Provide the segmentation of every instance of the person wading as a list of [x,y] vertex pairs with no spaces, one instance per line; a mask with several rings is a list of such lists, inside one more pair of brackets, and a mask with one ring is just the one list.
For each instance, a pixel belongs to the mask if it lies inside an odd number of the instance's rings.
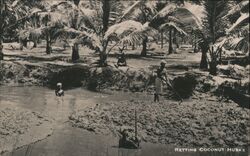
[[166,63],[163,59],[160,64],[160,66],[157,70],[156,72],[155,85],[154,101],[155,102],[159,102],[159,96],[161,95],[162,91],[162,83],[165,83],[166,81],[166,77],[167,79],[166,74],[167,76],[166,72],[167,74],[165,67]]
[[62,83],[57,83],[57,87],[55,91],[56,96],[60,96],[58,97],[64,96],[64,92],[62,88]]

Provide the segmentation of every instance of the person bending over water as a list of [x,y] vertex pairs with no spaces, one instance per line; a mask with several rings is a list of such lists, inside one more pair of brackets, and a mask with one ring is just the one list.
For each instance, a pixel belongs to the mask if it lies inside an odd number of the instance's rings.
[[60,96],[58,97],[63,96],[64,96],[64,92],[62,88],[62,83],[57,83],[57,87],[55,91],[56,96]]

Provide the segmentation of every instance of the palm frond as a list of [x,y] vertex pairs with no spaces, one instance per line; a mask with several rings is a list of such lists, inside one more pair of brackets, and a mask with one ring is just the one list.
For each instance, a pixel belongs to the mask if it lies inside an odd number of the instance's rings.
[[230,46],[234,48],[236,48],[240,42],[242,42],[244,39],[244,37],[233,37],[235,38],[230,38],[229,41]]
[[228,13],[228,15],[226,16],[232,15],[239,12],[242,12],[242,9],[245,7],[249,7],[249,0],[244,0],[238,4],[234,4],[231,9]]
[[73,28],[65,27],[59,31],[62,33],[67,34],[67,36],[71,35],[73,34],[78,36],[76,37],[72,40],[72,44],[70,45],[73,45],[75,43],[79,44],[83,44],[83,45],[88,47],[92,49],[98,48],[101,49],[102,47],[99,37],[94,33],[90,33],[86,31],[80,31]]
[[110,27],[109,28],[105,34],[104,39],[107,39],[111,37],[123,38],[125,36],[137,30],[143,29],[142,28],[142,24],[139,22],[131,20],[126,20],[128,21],[124,21],[120,23],[114,25]]
[[119,22],[120,22],[126,17],[131,15],[137,7],[143,3],[143,1],[135,1],[137,2],[133,2],[135,3],[128,8],[129,9],[124,10],[123,15],[120,17]]
[[167,5],[156,14],[153,18],[153,19],[158,18],[165,17],[171,13],[176,10],[177,6],[175,3],[168,3],[168,5]]
[[[227,31],[227,33],[229,33],[236,29],[238,27],[244,22],[247,22],[248,24],[249,20],[249,13],[242,13],[241,15],[237,20]],[[248,18],[248,22],[247,20]]]
[[245,52],[245,53],[248,52],[249,48],[249,38],[247,37],[240,37],[236,36],[232,36],[228,38],[227,45],[231,48],[241,50]]
[[157,3],[159,2],[156,1],[147,1],[145,4],[145,6],[149,11],[150,9],[151,13],[155,14],[157,11],[156,6],[157,8]]
[[169,22],[169,20],[173,20],[173,17],[177,17],[172,15],[178,12],[182,12],[182,14],[188,14],[193,20],[194,21],[188,23],[194,27],[198,27],[200,30],[202,27],[202,17],[204,16],[203,12],[203,8],[198,5],[193,4],[188,2],[185,2],[184,5],[178,6],[177,4],[173,3],[169,3],[153,17],[153,19],[150,24],[152,27],[156,28],[163,24],[167,22]]
[[140,27],[126,36],[125,36],[122,38],[120,38],[119,43],[126,44],[139,44],[137,45],[141,44],[141,42],[147,35],[147,37],[152,36],[154,36],[158,34],[158,31],[155,29],[149,26],[149,22],[148,22],[144,24]]
[[198,27],[200,30],[202,26],[202,19],[205,17],[204,8],[203,6],[194,4],[195,3],[185,2],[184,1],[184,6],[181,7],[183,8],[193,16],[190,17],[194,19],[195,23]]
[[172,28],[173,28],[178,32],[183,35],[187,36],[187,33],[175,23],[173,22],[167,22],[169,23],[165,23],[160,26],[160,30],[163,30],[167,28],[167,29],[171,27]]

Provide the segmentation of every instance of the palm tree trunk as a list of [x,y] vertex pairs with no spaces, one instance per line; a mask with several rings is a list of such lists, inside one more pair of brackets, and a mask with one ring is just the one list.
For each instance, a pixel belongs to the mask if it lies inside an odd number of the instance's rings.
[[27,47],[27,39],[24,39],[23,41],[23,45],[26,49]]
[[33,48],[36,48],[37,46],[37,39],[34,39],[33,42],[34,43]]
[[21,38],[19,38],[20,49],[22,52],[23,48],[23,42]]
[[213,46],[212,45],[211,52],[211,62],[209,64],[209,73],[212,75],[216,75],[217,73],[217,65],[218,65],[216,53],[218,52],[216,51],[215,51]]
[[142,46],[141,56],[144,56],[144,58],[147,54],[147,45],[148,39],[146,36],[143,40],[142,44],[143,48]]
[[46,34],[46,54],[51,54],[52,50],[51,45],[51,41],[49,36],[47,32]]
[[163,31],[161,31],[161,49],[163,49],[163,43],[164,45],[163,40],[164,42],[163,38],[164,40],[163,36],[164,37],[163,35]]
[[107,55],[106,51],[102,51],[101,53],[100,51],[100,60],[99,64],[102,68],[103,67],[107,66]]
[[102,20],[103,24],[103,34],[105,34],[105,33],[108,29],[109,22],[110,10],[110,4],[109,0],[102,0],[103,6],[102,5],[103,13],[103,17],[102,18],[103,22]]
[[[45,31],[46,39],[46,54],[50,54],[52,51],[51,45],[50,34],[48,28],[46,28],[46,33]],[[47,15],[45,19],[45,26],[47,27],[48,26],[49,16]]]
[[2,45],[3,41],[3,25],[4,21],[3,23],[4,19],[4,11],[6,6],[5,5],[4,0],[0,0],[0,22],[1,20],[0,25],[0,60],[3,60],[4,56],[3,51],[3,43]]
[[3,60],[4,56],[3,51],[2,38],[0,35],[0,60]]
[[132,49],[130,50],[135,50],[136,48],[135,49],[135,45],[136,44],[132,43]]
[[[35,35],[35,36],[32,37],[32,40],[34,44],[33,47],[34,48],[38,47],[37,46],[38,38],[39,37]],[[37,15],[33,17],[33,24],[34,28],[37,28]]]
[[75,61],[79,60],[80,56],[79,55],[79,48],[78,44],[75,43],[72,48],[72,62],[77,62]]
[[108,44],[109,41],[104,41],[102,45],[103,49],[99,52],[99,56],[100,60],[99,61],[99,65],[102,67],[107,66],[107,56],[108,58],[107,54],[107,50],[106,52]]
[[196,34],[194,34],[194,53],[197,53],[198,52],[197,41],[196,42],[197,38],[196,40]]
[[173,53],[172,40],[172,28],[170,28],[169,31],[169,47],[168,54],[172,54]]
[[176,48],[179,48],[179,45],[177,39],[177,32],[174,28],[174,32],[173,36],[174,34],[173,38],[173,42],[176,46]]
[[207,51],[206,51],[202,49],[202,55],[200,65],[200,69],[207,70],[208,68],[207,55]]
[[[102,8],[103,12],[102,19],[102,24],[103,28],[102,31],[103,37],[104,35],[108,29],[109,24],[110,8],[111,10],[110,5],[110,1],[108,0],[102,0]],[[103,40],[102,46],[103,48],[104,49],[100,50],[99,55],[100,60],[99,61],[99,65],[102,66],[102,67],[107,65],[107,54],[106,50],[109,42],[108,40]]]
[[211,75],[216,75],[217,73],[217,62],[212,60],[209,64],[210,65],[209,72]]

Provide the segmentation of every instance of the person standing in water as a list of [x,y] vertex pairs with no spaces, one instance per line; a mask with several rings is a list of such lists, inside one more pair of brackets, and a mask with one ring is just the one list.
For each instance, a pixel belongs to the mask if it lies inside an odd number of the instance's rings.
[[62,83],[57,83],[57,87],[55,91],[56,96],[60,96],[58,97],[64,96],[64,92],[62,88]]
[[162,83],[166,81],[166,71],[165,67],[166,63],[163,59],[160,64],[160,66],[157,70],[156,72],[155,85],[154,101],[155,102],[159,102],[159,97],[162,92]]

